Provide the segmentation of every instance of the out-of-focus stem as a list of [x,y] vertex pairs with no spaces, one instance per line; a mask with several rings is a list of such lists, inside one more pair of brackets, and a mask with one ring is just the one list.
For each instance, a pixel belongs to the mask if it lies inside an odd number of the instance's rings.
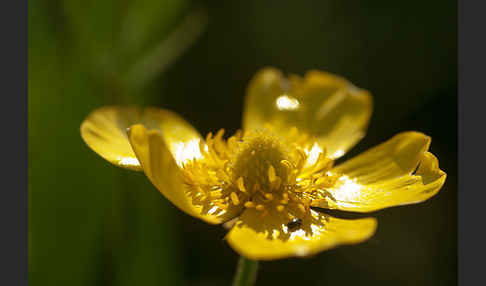
[[242,256],[240,256],[233,283],[233,286],[250,286],[254,285],[255,282],[258,269],[258,261],[248,259]]

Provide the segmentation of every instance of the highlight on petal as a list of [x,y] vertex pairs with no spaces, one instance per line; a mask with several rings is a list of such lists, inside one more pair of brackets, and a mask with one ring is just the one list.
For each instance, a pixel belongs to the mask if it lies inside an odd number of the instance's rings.
[[95,110],[88,115],[81,125],[81,135],[85,143],[95,152],[109,162],[120,167],[135,170],[141,170],[141,167],[128,141],[125,129],[138,120],[140,111],[136,108],[132,107],[122,107],[106,106]]
[[200,207],[195,206],[191,203],[191,199],[187,194],[187,187],[184,183],[180,167],[170,151],[168,146],[174,137],[164,138],[159,130],[147,130],[142,124],[136,124],[131,127],[129,133],[129,139],[135,153],[146,175],[155,187],[169,200],[180,209],[188,214],[212,224],[222,223],[221,218],[210,215],[201,215]]
[[189,159],[200,157],[199,146],[199,141],[203,139],[198,132],[188,123],[178,115],[168,110],[152,107],[142,108],[136,107],[114,106],[106,106],[95,110],[85,119],[81,125],[81,135],[86,144],[99,155],[108,161],[120,167],[135,170],[141,170],[141,166],[132,149],[128,140],[127,133],[127,128],[134,124],[144,124],[147,128],[159,130],[162,133],[170,151],[174,154],[176,161],[180,164]]
[[433,196],[440,190],[446,179],[446,174],[439,167],[437,158],[427,151],[431,141],[430,137],[418,132],[405,132],[394,136],[389,140],[334,168],[330,172],[342,175],[333,187],[327,190],[332,195],[324,201],[314,203],[313,206],[359,212],[368,212],[394,206],[418,203],[426,200]]
[[345,79],[329,73],[318,71],[308,71],[303,78],[291,74],[287,79],[279,70],[272,68],[264,68],[255,75],[248,86],[243,117],[243,126],[245,130],[263,129],[265,125],[271,125],[278,133],[285,134],[294,126],[300,131],[316,137],[321,147],[326,148],[328,154],[333,158],[338,158],[357,143],[364,136],[372,110],[372,98],[368,92],[356,87]]
[[353,220],[348,220],[336,218],[311,210],[311,217],[303,218],[299,228],[293,229],[287,226],[289,219],[275,213],[269,214],[262,219],[261,213],[256,210],[246,210],[242,215],[240,219],[230,231],[226,237],[227,241],[233,249],[241,255],[254,260],[270,260],[291,257],[304,257],[313,255],[325,250],[344,244],[356,244],[368,239],[373,235],[376,229],[377,223],[374,218],[368,218]]

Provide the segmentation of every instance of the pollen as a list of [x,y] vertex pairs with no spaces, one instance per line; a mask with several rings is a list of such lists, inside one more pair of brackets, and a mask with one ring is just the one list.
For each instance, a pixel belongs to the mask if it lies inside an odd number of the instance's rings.
[[306,135],[300,135],[294,127],[289,132],[288,136],[275,135],[269,130],[246,132],[239,131],[225,141],[223,128],[214,134],[209,132],[204,143],[199,142],[199,149],[201,156],[185,162],[182,166],[184,180],[187,186],[187,193],[192,199],[193,204],[200,207],[201,213],[219,216],[227,216],[228,220],[233,219],[246,210],[260,213],[259,218],[264,219],[270,217],[304,218],[310,216],[310,207],[313,202],[322,202],[332,198],[327,190],[337,181],[340,175],[329,173],[334,161],[326,157],[325,150],[316,143],[316,139]]

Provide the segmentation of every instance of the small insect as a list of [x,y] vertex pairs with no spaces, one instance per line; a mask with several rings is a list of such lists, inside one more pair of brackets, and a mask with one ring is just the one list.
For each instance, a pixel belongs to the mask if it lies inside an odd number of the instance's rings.
[[291,231],[293,231],[301,226],[302,222],[303,221],[299,218],[295,218],[293,219],[289,222],[288,222],[286,226],[287,226],[287,228]]

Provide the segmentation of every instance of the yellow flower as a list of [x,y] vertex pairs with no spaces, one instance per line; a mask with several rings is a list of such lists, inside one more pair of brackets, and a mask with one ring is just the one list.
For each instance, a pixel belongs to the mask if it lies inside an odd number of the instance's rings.
[[233,249],[243,256],[256,260],[268,260],[294,256],[309,256],[341,244],[360,243],[373,235],[377,224],[375,218],[368,218],[351,220],[336,218],[320,211],[325,208],[357,212],[368,212],[393,206],[422,202],[436,194],[445,182],[446,174],[440,170],[436,157],[427,151],[431,142],[430,137],[418,132],[404,132],[344,163],[334,166],[334,160],[344,154],[363,137],[372,111],[372,99],[367,91],[357,88],[345,79],[321,71],[310,71],[302,78],[293,74],[286,79],[277,69],[267,68],[258,72],[251,81],[247,91],[243,121],[243,130],[224,140],[222,129],[214,135],[210,133],[204,138],[186,121],[171,111],[155,108],[105,107],[96,110],[81,124],[81,133],[84,140],[94,151],[113,164],[133,170],[142,170],[161,193],[180,209],[211,224],[224,224],[230,228],[226,239]]

